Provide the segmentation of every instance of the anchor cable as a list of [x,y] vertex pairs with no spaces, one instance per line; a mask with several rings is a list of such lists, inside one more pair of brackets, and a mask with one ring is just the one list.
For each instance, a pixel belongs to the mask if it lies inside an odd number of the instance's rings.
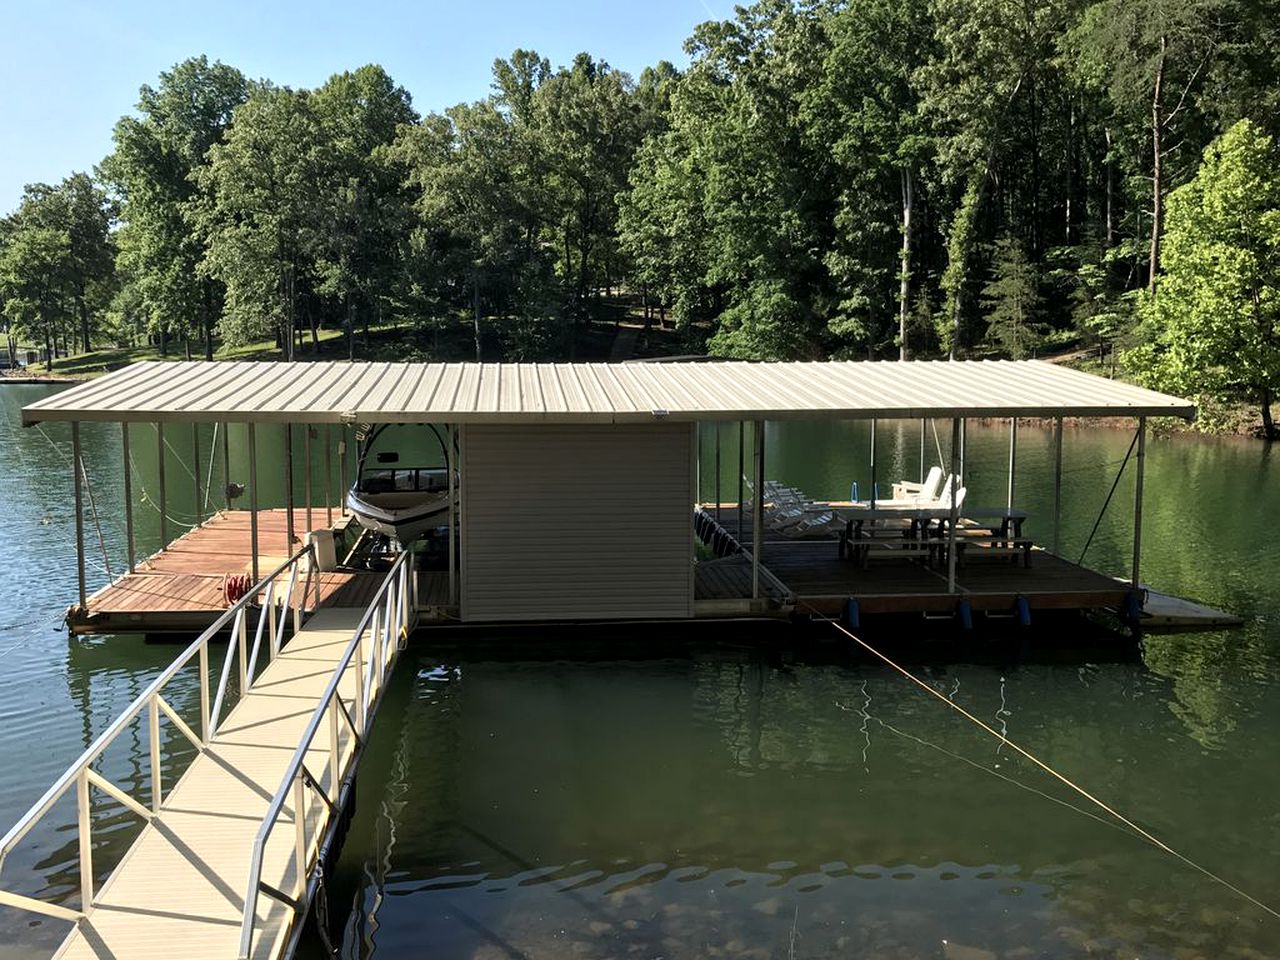
[[[1275,918],[1280,920],[1280,911],[1264,903],[1239,887],[1178,851],[1061,773],[919,678],[911,672],[834,620],[827,620],[833,627],[912,683],[962,716],[1107,813],[1141,838]],[[821,616],[820,611],[810,606],[814,613]]]

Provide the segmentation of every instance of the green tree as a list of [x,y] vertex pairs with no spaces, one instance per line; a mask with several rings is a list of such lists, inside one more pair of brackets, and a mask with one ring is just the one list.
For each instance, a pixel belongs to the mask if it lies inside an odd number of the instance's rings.
[[1127,355],[1148,382],[1163,388],[1227,399],[1246,398],[1259,404],[1267,439],[1277,437],[1270,410],[1280,378],[1280,211],[1280,183],[1275,142],[1253,122],[1240,121],[1206,149],[1196,178],[1170,194],[1161,280],[1155,293],[1144,296],[1138,310],[1146,326],[1147,342]]
[[1005,236],[996,243],[992,260],[991,278],[982,291],[982,303],[988,318],[987,339],[1012,359],[1021,360],[1033,354],[1041,341],[1042,329],[1039,319],[1041,304],[1038,277],[1034,266],[1029,262],[1021,243]]
[[[403,172],[387,151],[401,127],[417,121],[408,92],[396,84],[380,65],[366,65],[358,70],[335,75],[314,93],[313,101],[320,126],[329,144],[324,156],[333,167],[329,180],[334,186],[325,215],[330,227],[320,232],[316,268],[319,294],[337,300],[347,335],[348,355],[354,357],[354,330],[361,315],[367,327],[371,314],[380,314],[385,306],[398,298],[401,276],[401,234],[406,228],[405,198],[402,191]],[[316,339],[317,311],[311,310],[309,318],[314,343]]]
[[101,163],[101,175],[121,200],[120,271],[137,288],[126,295],[150,332],[157,336],[163,353],[171,336],[181,336],[188,344],[192,336],[203,335],[205,358],[213,359],[213,331],[221,309],[222,285],[209,273],[198,269],[206,254],[203,235],[197,230],[197,173],[206,166],[208,150],[222,139],[234,110],[248,95],[248,83],[237,69],[201,56],[187,60],[160,75],[158,86],[141,87],[136,116],[121,117],[114,130],[114,152]]
[[207,248],[201,271],[226,285],[226,302],[218,329],[226,341],[239,344],[274,334],[286,360],[294,358],[300,300],[317,284],[315,265],[328,226],[329,205],[339,187],[334,175],[336,167],[311,93],[284,88],[261,87],[234,110],[232,122],[223,141],[209,149],[209,164],[196,172],[202,193],[196,220]]

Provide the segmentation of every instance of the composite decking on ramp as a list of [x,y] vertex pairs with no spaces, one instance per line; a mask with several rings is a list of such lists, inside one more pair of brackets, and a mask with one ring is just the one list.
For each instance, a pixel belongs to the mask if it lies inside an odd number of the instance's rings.
[[[255,837],[314,711],[364,613],[359,608],[323,608],[315,612],[255,681],[248,694],[227,714],[208,746],[195,759],[98,893],[92,906],[55,955],[73,960],[170,960],[230,960],[238,956],[242,919]],[[292,896],[299,889],[295,869],[296,811],[289,802],[265,850],[262,881]],[[287,944],[295,912],[279,901],[266,895],[257,897],[258,923],[252,957],[279,958]],[[328,796],[335,796],[328,736],[318,736],[307,756],[306,769],[323,785]],[[322,836],[330,810],[310,791],[305,791],[308,836]],[[349,666],[339,684],[339,694],[349,703],[356,696],[355,666]],[[356,743],[344,726],[339,741],[341,769]]]

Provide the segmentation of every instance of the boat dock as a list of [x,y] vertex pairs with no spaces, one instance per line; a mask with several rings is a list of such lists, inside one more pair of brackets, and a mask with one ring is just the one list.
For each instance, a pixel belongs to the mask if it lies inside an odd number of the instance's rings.
[[[419,623],[696,622],[701,617],[838,616],[855,626],[862,612],[966,617],[976,610],[1028,618],[1035,609],[1122,609],[1134,622],[1140,617],[1143,473],[1147,418],[1195,415],[1191,402],[1036,361],[623,364],[141,362],[24,407],[24,424],[62,422],[70,425],[80,594],[67,619],[75,633],[202,632],[0,839],[0,863],[65,796],[75,798],[81,898],[69,900],[31,876],[18,892],[0,875],[0,904],[73,923],[59,956],[133,960],[160,955],[274,960],[291,954],[340,837],[357,766],[398,652]],[[1058,538],[1064,417],[1133,417],[1135,437],[1110,492],[1132,462],[1132,584],[1091,571],[1020,535],[1025,504],[1015,499],[1018,419],[1045,418],[1055,427],[1054,491],[1031,506]],[[870,492],[877,489],[876,419],[920,420],[920,486],[933,450],[951,493],[892,507],[798,501],[784,505],[806,519],[789,528],[767,481],[767,422],[808,419],[871,422]],[[348,521],[310,496],[314,467],[322,464],[327,503],[335,458],[339,492],[352,483],[344,440],[351,429],[382,423],[430,433],[442,457],[448,479],[447,508],[418,553],[381,540],[362,562],[344,566],[335,547]],[[119,423],[126,466],[131,427],[156,439],[161,552],[136,563],[129,468],[123,474],[128,572],[90,596],[85,571],[84,466],[78,432],[83,422]],[[244,424],[248,475],[234,480],[222,430],[226,509],[170,542],[165,532],[165,425]],[[997,510],[962,509],[966,418],[1009,419],[1008,495]],[[715,429],[714,490],[721,491],[721,427],[737,430],[737,509],[701,503],[701,429]],[[106,797],[144,822],[137,839],[114,869],[94,861],[93,833]],[[105,779],[94,764],[123,735],[150,744],[150,764],[130,793]],[[259,509],[258,432],[279,431],[287,509]],[[194,759],[174,784],[162,782],[162,745],[174,737],[195,747]],[[925,447],[926,423],[950,421],[951,444]],[[302,430],[303,492],[296,497],[294,433]],[[201,470],[190,471],[198,504]],[[245,492],[249,510],[231,509]]]
[[[309,546],[284,563],[215,621],[88,749],[0,843],[0,857],[12,850],[63,795],[74,794],[78,816],[81,901],[78,908],[0,890],[0,903],[75,924],[55,956],[91,960],[172,955],[175,948],[191,960],[290,956],[342,822],[364,743],[402,644],[417,623],[412,554],[404,553],[375,584],[365,607],[335,605],[338,590],[324,596]],[[91,793],[105,795],[143,820],[142,831],[100,888],[96,884]],[[142,726],[150,743],[150,790],[135,797],[102,777],[93,766],[120,736],[136,736]],[[195,757],[173,785],[161,780],[162,740],[185,737],[196,749]],[[195,703],[182,703],[171,682],[199,671]],[[212,641],[224,628],[232,633],[219,669]]]

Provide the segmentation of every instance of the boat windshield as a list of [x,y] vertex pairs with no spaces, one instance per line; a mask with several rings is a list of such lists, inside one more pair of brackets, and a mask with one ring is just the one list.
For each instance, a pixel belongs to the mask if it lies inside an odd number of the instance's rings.
[[398,467],[394,468],[368,470],[360,478],[358,489],[365,493],[417,492],[434,492],[447,488],[447,474],[443,468],[413,467]]

